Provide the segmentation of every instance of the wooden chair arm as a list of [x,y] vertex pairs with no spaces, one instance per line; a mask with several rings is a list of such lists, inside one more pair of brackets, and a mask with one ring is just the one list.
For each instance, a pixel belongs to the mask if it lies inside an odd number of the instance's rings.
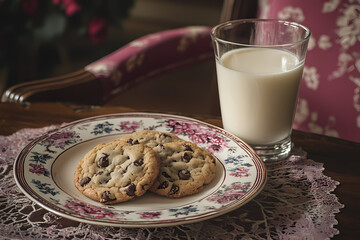
[[68,102],[74,102],[84,104],[102,104],[101,96],[94,93],[98,92],[101,87],[100,80],[98,79],[91,73],[83,69],[73,73],[45,79],[27,82],[15,85],[6,90],[2,97],[1,101],[4,102],[20,103],[31,102],[51,101]]
[[88,65],[83,69],[71,74],[68,74],[57,77],[23,83],[10,87],[2,96],[2,102],[13,102],[18,103],[44,101],[72,102],[86,104],[103,104],[120,92],[142,81],[171,70],[213,57],[213,52],[209,31],[210,33],[210,27],[188,27],[170,30],[148,35],[140,38],[132,42],[103,58]]

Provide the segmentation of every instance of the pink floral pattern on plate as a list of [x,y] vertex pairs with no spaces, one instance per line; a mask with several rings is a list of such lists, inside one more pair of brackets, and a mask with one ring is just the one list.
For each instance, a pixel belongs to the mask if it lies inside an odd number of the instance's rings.
[[167,122],[168,128],[169,126],[174,134],[188,136],[189,140],[197,144],[203,144],[208,145],[208,151],[212,153],[217,152],[221,152],[227,145],[226,138],[219,136],[218,132],[214,129],[208,128],[198,124],[186,122],[181,122],[174,120],[170,120]]
[[212,196],[208,198],[208,201],[217,203],[224,204],[231,202],[243,196],[248,190],[252,183],[248,182],[243,183],[241,182],[234,182],[229,185],[230,186],[224,185],[223,184],[222,189],[219,190]]
[[[231,134],[219,128],[197,120],[173,115],[137,113],[129,114],[116,114],[101,116],[85,119],[71,123],[53,132],[46,134],[25,147],[17,159],[14,172],[19,186],[31,199],[52,212],[74,220],[95,224],[118,226],[162,226],[175,225],[208,219],[222,214],[241,206],[257,195],[264,186],[266,178],[265,166],[258,156],[243,142]],[[73,171],[75,165],[86,152],[100,142],[104,142],[141,129],[153,129],[159,131],[174,133],[186,141],[191,141],[208,150],[217,158],[217,173],[214,181],[210,184],[199,194],[169,202],[165,199],[150,193],[146,196],[129,203],[107,206],[96,203],[83,196],[74,188],[69,171]],[[155,205],[161,201],[165,202],[159,205]]]
[[78,214],[83,215],[85,215],[97,218],[114,218],[117,214],[111,211],[103,209],[102,208],[83,203],[84,202],[76,201],[72,201],[68,200],[67,202],[66,200],[65,206],[66,208],[75,212]]

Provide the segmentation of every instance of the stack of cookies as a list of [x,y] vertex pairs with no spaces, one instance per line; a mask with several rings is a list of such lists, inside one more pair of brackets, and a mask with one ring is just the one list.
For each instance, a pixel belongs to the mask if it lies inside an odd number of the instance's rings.
[[173,134],[149,130],[143,130],[123,137],[108,143],[104,143],[97,146],[87,153],[83,159],[79,162],[75,170],[74,181],[76,187],[81,193],[90,198],[105,204],[112,204],[127,201],[143,195],[148,190],[160,195],[171,198],[177,198],[197,193],[201,191],[204,185],[208,184],[215,178],[216,164],[216,160],[210,153],[193,143],[182,140]]

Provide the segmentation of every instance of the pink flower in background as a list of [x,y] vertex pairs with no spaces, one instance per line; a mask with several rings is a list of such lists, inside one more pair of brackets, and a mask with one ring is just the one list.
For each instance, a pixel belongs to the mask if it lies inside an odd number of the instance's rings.
[[38,13],[39,8],[39,4],[38,0],[22,0],[21,2],[24,12],[25,12],[29,15],[34,15]]
[[62,4],[64,6],[66,14],[69,16],[71,16],[75,14],[77,12],[81,10],[81,7],[76,0],[53,0],[53,3],[56,5]]
[[89,20],[87,27],[87,32],[89,36],[92,43],[97,44],[105,41],[107,37],[108,34],[107,23],[106,19],[95,17]]
[[71,16],[77,12],[81,9],[80,5],[78,4],[76,0],[63,0],[63,3],[65,7],[66,14],[69,16]]

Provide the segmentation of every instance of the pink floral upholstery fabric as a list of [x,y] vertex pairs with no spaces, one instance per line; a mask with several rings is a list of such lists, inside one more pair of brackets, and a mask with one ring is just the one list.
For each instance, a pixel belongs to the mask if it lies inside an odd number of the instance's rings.
[[312,33],[308,48],[303,77],[300,89],[298,106],[294,124],[294,128],[360,142],[360,0],[319,0],[315,1],[293,0],[260,0],[259,13],[259,18],[274,18],[294,21],[308,27]]
[[148,35],[142,37],[133,41],[107,56],[85,67],[85,69],[93,74],[101,80],[103,90],[104,102],[105,102],[115,95],[132,85],[136,84],[153,76],[170,70],[177,67],[213,57],[213,52],[210,35],[210,28],[203,26],[193,26],[169,30]]

